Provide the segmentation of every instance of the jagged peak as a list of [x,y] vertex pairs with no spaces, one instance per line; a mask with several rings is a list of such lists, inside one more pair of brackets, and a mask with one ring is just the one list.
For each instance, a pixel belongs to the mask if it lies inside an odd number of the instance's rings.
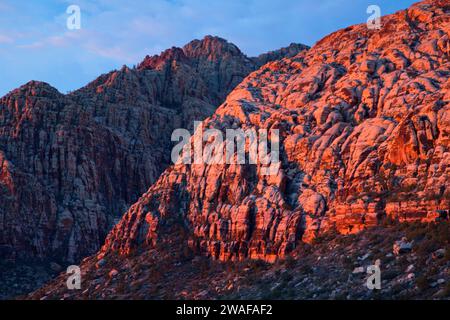
[[306,45],[299,43],[292,43],[288,46],[262,54],[252,59],[260,66],[272,61],[284,58],[291,58],[295,56],[301,52],[310,49],[310,47]]
[[190,59],[206,58],[212,60],[218,59],[226,55],[246,57],[238,47],[224,39],[216,36],[207,35],[201,40],[193,40],[181,48],[175,46],[162,52],[161,54],[151,56],[147,55],[144,59],[138,66],[138,70],[147,69],[157,69],[167,62],[174,61],[186,62]]
[[58,90],[49,84],[41,81],[31,80],[25,84],[13,90],[3,97],[7,99],[9,97],[19,95],[43,96],[54,95],[62,95]]
[[450,7],[450,2],[447,0],[423,0],[412,5],[411,7],[414,7],[424,5],[430,5],[442,7]]
[[207,35],[201,40],[196,39],[192,41],[183,47],[183,50],[186,56],[194,58],[205,57],[215,57],[220,56],[226,54],[230,54],[234,56],[245,56],[237,46],[220,37],[216,36]]
[[143,69],[157,69],[163,64],[168,61],[174,61],[172,60],[181,61],[185,61],[187,58],[182,48],[176,47],[171,47],[173,48],[167,49],[158,55],[151,56],[147,55],[142,62],[138,65],[138,69],[142,70]]
[[58,90],[46,82],[34,80],[32,80],[28,82],[20,87],[19,89],[33,88],[40,89],[54,90],[58,91]]

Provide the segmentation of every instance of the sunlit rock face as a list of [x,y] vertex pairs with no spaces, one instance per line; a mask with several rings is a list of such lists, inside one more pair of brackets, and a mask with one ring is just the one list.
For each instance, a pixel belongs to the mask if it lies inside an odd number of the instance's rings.
[[103,75],[80,90],[64,95],[47,84],[33,81],[0,99],[0,256],[4,259],[29,258],[46,258],[72,262],[97,251],[112,227],[126,210],[151,186],[170,163],[171,135],[176,128],[192,128],[194,120],[202,120],[211,115],[234,87],[259,66],[256,58],[248,58],[234,45],[220,38],[208,36],[202,40],[196,40],[181,48],[172,48],[158,56],[148,57],[135,68],[124,67],[120,70]]
[[259,165],[190,165],[178,164],[167,169],[153,186],[131,207],[108,237],[100,256],[114,252],[128,254],[138,249],[170,241],[174,224],[183,226],[189,236],[187,244],[197,252],[222,260],[237,260],[250,257],[272,261],[283,257],[301,241],[309,242],[319,234],[335,228],[342,233],[353,233],[377,224],[385,217],[406,221],[431,221],[436,215],[436,210],[449,210],[450,194],[449,164],[450,160],[450,47],[449,43],[450,7],[448,1],[423,1],[408,9],[382,18],[382,30],[369,30],[366,25],[356,25],[336,32],[319,41],[315,46],[292,57],[269,63],[247,77],[227,98],[211,117],[204,121],[203,126],[220,130],[258,128],[279,129],[281,137],[281,170],[274,176],[263,176]]

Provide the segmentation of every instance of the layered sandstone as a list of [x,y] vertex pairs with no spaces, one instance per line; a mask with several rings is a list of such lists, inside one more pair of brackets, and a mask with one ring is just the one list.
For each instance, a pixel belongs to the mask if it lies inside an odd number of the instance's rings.
[[429,221],[439,210],[448,212],[450,201],[449,163],[450,159],[450,54],[449,50],[450,6],[447,1],[430,0],[416,4],[408,9],[383,18],[381,30],[369,30],[366,25],[356,25],[336,32],[319,41],[315,46],[292,57],[269,63],[247,77],[227,98],[214,114],[203,123],[203,127],[221,130],[261,128],[281,130],[281,168],[275,176],[261,175],[262,165],[186,165],[180,163],[167,169],[158,180],[130,209],[109,235],[100,257],[113,253],[126,254],[173,239],[173,225],[182,226],[189,236],[188,244],[194,251],[222,260],[255,258],[273,261],[286,255],[302,241],[309,242],[319,234],[334,228],[343,233],[353,233],[377,224],[386,216],[403,221]]
[[101,76],[85,87],[65,96],[47,84],[33,81],[11,92],[0,100],[0,256],[7,259],[38,257],[71,262],[97,251],[112,227],[126,210],[154,183],[161,173],[170,164],[171,134],[175,128],[191,128],[194,120],[201,121],[211,114],[224,100],[227,94],[249,74],[259,66],[255,59],[248,58],[234,45],[220,38],[208,36],[204,39],[191,42],[183,48],[172,48],[157,56],[147,58],[136,68],[125,67]]

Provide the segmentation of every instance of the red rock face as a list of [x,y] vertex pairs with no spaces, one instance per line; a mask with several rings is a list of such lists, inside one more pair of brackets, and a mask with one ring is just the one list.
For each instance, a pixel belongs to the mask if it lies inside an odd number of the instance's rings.
[[449,166],[450,160],[450,62],[449,49],[450,7],[447,1],[425,1],[405,10],[383,18],[381,31],[369,30],[366,25],[357,25],[341,30],[326,37],[309,50],[292,57],[269,63],[247,77],[227,98],[213,116],[204,121],[203,126],[224,131],[228,128],[263,128],[280,130],[282,167],[277,176],[262,176],[260,165],[175,165],[166,170],[155,184],[130,209],[109,235],[100,255],[112,252],[127,254],[139,248],[170,240],[172,225],[182,225],[190,235],[189,245],[198,252],[222,260],[237,260],[249,257],[271,261],[284,256],[301,241],[309,241],[322,232],[335,228],[342,233],[353,233],[377,224],[386,216],[401,220],[430,221],[438,210],[449,210],[450,198]]
[[135,69],[123,68],[100,77],[82,89],[65,96],[45,83],[31,82],[0,99],[0,248],[0,252],[13,252],[8,258],[32,257],[47,258],[72,262],[97,251],[108,233],[124,211],[142,195],[170,163],[171,135],[175,128],[190,128],[195,120],[202,120],[213,113],[231,90],[247,75],[258,67],[256,60],[248,58],[233,45],[220,38],[208,37],[201,41],[194,41],[182,49],[172,48],[159,56],[148,57]]

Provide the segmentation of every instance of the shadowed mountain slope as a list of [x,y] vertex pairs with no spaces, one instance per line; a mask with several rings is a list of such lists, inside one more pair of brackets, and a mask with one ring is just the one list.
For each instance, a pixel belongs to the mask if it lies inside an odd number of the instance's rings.
[[175,128],[192,128],[194,120],[201,121],[211,114],[224,100],[227,94],[251,72],[260,67],[255,59],[248,58],[234,45],[220,38],[208,36],[201,40],[196,40],[181,48],[172,48],[157,56],[148,57],[136,68],[125,67],[101,76],[87,86],[67,95],[61,94],[48,84],[32,81],[0,99],[0,258],[9,260],[34,258],[73,262],[98,250],[112,227],[126,210],[151,186],[170,163],[171,135]]

